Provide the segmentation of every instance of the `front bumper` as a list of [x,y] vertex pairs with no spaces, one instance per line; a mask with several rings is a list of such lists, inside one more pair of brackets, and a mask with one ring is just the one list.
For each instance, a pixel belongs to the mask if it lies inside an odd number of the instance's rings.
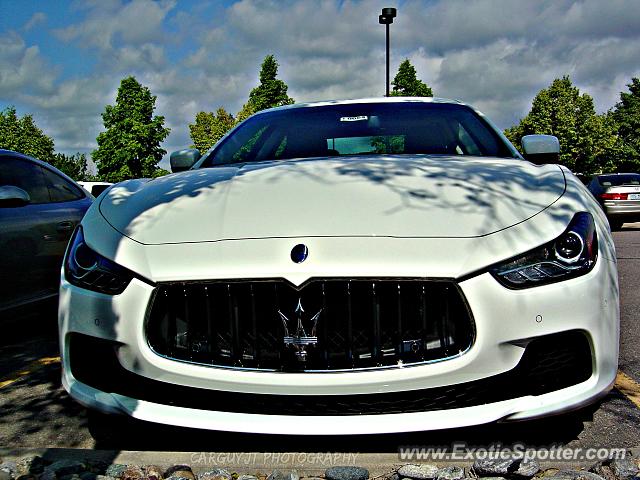
[[[160,357],[149,348],[144,333],[144,322],[154,287],[135,278],[121,295],[111,296],[91,292],[72,286],[63,280],[61,285],[59,322],[63,365],[63,384],[72,397],[89,407],[112,413],[124,413],[143,420],[180,426],[230,431],[283,434],[362,434],[430,430],[480,424],[500,420],[518,420],[547,415],[579,407],[595,400],[607,392],[613,383],[617,370],[619,322],[617,279],[614,263],[601,256],[593,270],[587,275],[568,281],[515,292],[502,287],[487,272],[459,283],[475,319],[476,337],[473,345],[464,355],[434,364],[369,371],[312,374],[241,371],[186,364]],[[126,371],[165,384],[242,394],[330,396],[371,395],[434,389],[496,377],[515,368],[522,359],[525,345],[529,340],[568,331],[582,331],[588,339],[592,356],[591,375],[580,383],[539,395],[525,395],[484,404],[423,412],[352,415],[298,415],[295,410],[286,415],[239,412],[183,407],[99,390],[79,381],[73,374],[70,340],[75,333],[119,343],[118,362]]]

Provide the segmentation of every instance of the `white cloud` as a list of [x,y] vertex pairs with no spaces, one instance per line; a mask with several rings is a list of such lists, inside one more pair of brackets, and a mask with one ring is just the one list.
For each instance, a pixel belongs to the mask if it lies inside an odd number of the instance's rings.
[[39,47],[35,45],[27,46],[22,37],[12,30],[0,35],[0,98],[9,101],[19,96],[25,92],[31,92],[41,95],[46,95],[52,90],[58,69],[51,67],[41,55]]
[[110,62],[115,70],[123,72],[132,72],[148,70],[158,71],[166,68],[166,61],[164,49],[161,46],[150,43],[133,47],[127,45],[113,51]]
[[235,36],[245,45],[263,49],[267,47],[287,55],[298,57],[316,57],[349,58],[369,50],[374,41],[384,38],[384,30],[377,24],[378,2],[339,2],[326,0],[319,2],[304,1],[296,2],[283,2],[252,0],[243,0],[230,7],[227,18],[228,28],[233,30]]
[[164,32],[166,16],[175,8],[176,0],[133,0],[127,3],[117,0],[89,2],[80,6],[80,11],[86,14],[82,20],[66,27],[53,30],[53,34],[62,41],[74,44],[89,51],[95,51],[100,61],[98,69],[114,74],[128,74],[163,69],[166,65],[165,46],[171,38]]
[[44,12],[35,12],[32,16],[23,27],[23,30],[28,31],[39,25],[46,23],[47,17]]
[[437,95],[445,97],[461,99],[474,105],[482,110],[499,124],[507,125],[518,120],[514,112],[519,112],[529,104],[535,93],[548,84],[556,77],[563,75],[563,70],[553,63],[549,64],[548,59],[543,58],[537,59],[537,48],[522,41],[516,43],[505,40],[499,40],[491,44],[476,48],[471,48],[450,53],[443,58],[434,86]]
[[162,38],[162,25],[166,15],[175,7],[175,1],[166,0],[155,2],[151,0],[134,0],[128,3],[121,3],[117,1],[99,1],[87,3],[84,7],[87,12],[86,18],[81,22],[53,32],[61,39],[67,41],[75,41],[85,47],[95,47],[102,51],[108,51],[114,48],[116,43],[120,41],[128,45],[141,45]]
[[71,79],[59,83],[53,93],[47,96],[26,96],[21,100],[36,110],[45,113],[43,121],[39,123],[46,133],[54,138],[57,150],[67,153],[73,153],[77,151],[87,152],[95,148],[97,135],[103,128],[101,116],[106,104],[113,103],[115,96],[115,89],[112,80],[104,77],[97,76],[78,79]]

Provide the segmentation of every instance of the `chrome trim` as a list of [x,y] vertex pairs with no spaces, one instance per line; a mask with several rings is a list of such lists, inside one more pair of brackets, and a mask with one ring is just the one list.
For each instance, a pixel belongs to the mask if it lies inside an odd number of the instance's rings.
[[411,368],[433,364],[451,360],[461,357],[470,351],[475,346],[475,337],[474,335],[471,345],[465,350],[454,355],[438,359],[430,360],[417,363],[392,365],[379,367],[371,367],[347,369],[325,370],[305,370],[289,372],[285,372],[273,369],[237,367],[214,365],[174,358],[156,352],[147,341],[147,345],[150,351],[156,355],[164,359],[190,365],[201,366],[212,369],[268,373],[277,374],[302,374],[311,373],[315,374],[319,373],[323,374],[360,372],[361,371],[376,371]]
[[[477,338],[476,323],[470,306],[457,281],[450,278],[418,277],[311,277],[298,287],[295,286],[285,278],[273,278],[241,279],[215,279],[163,282],[156,284],[147,304],[143,326],[143,335],[146,341],[146,345],[152,353],[163,359],[189,365],[200,366],[212,369],[280,374],[304,374],[308,373],[319,374],[348,373],[366,371],[379,371],[419,367],[443,362],[459,358],[466,354],[474,348]],[[257,282],[273,283],[284,281],[299,291],[309,283],[320,280],[324,281],[337,280],[343,281],[356,280],[385,281],[412,281],[449,283],[458,291],[469,318],[471,329],[471,336],[469,345],[466,349],[451,356],[407,364],[401,362],[396,365],[344,369],[322,370],[305,370],[284,372],[276,369],[253,368],[216,365],[180,359],[161,354],[152,347],[146,334],[151,313],[160,285],[179,285],[199,283],[207,281],[214,282],[236,283]]]

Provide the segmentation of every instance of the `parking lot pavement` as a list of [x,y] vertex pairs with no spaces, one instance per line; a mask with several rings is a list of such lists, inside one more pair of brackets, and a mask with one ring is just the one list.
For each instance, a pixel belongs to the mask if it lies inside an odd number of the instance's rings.
[[640,223],[628,224],[619,232],[614,232],[618,261],[618,269],[620,285],[621,309],[620,369],[640,383],[640,350],[638,346],[640,342],[640,291]]
[[267,452],[290,451],[347,451],[395,453],[401,445],[450,445],[455,442],[463,442],[469,445],[507,444],[519,441],[529,446],[565,445],[571,447],[637,447],[640,434],[640,361],[640,331],[637,327],[640,319],[640,223],[626,226],[622,231],[614,233],[618,256],[621,291],[621,347],[619,385],[599,404],[574,413],[542,420],[512,424],[497,424],[472,428],[406,434],[347,437],[270,436],[209,432],[149,424],[127,419],[90,414],[69,398],[60,385],[60,368],[55,327],[55,309],[49,307],[21,314],[5,325],[4,335],[0,336],[0,445],[7,447],[50,447],[99,448],[127,450],[219,451],[257,451]]

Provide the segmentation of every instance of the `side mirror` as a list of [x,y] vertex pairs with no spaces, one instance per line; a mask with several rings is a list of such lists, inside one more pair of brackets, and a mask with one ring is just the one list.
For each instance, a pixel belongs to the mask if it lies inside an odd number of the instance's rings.
[[521,144],[524,151],[524,158],[536,164],[558,163],[559,159],[560,147],[558,138],[551,135],[529,135],[522,137]]
[[171,171],[175,173],[187,170],[191,168],[201,157],[199,150],[195,149],[184,149],[171,153],[170,158]]
[[20,207],[29,204],[31,200],[29,194],[24,190],[18,187],[10,185],[0,186],[0,207]]

